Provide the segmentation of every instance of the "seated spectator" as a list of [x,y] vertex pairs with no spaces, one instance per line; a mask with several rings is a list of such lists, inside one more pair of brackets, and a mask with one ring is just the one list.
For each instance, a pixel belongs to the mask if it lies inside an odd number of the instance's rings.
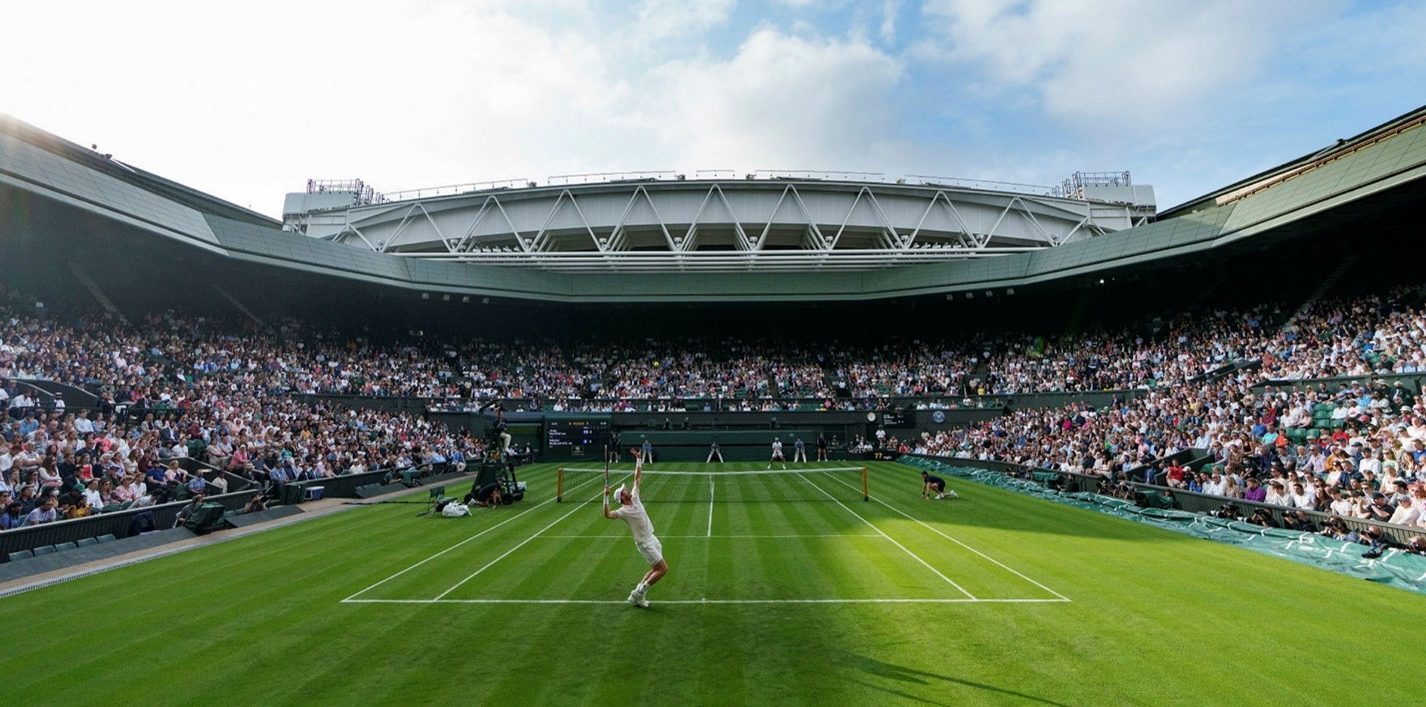
[[1259,503],[1266,503],[1267,492],[1256,477],[1249,477],[1246,482],[1246,488],[1242,496],[1243,500]]
[[1400,500],[1395,509],[1388,522],[1394,525],[1411,526],[1416,525],[1421,515],[1420,509],[1416,508],[1409,496]]
[[1284,488],[1281,482],[1277,480],[1271,480],[1269,484],[1264,501],[1265,503],[1273,505],[1286,506],[1291,505],[1291,499],[1285,492]]
[[1328,492],[1330,500],[1328,511],[1338,516],[1349,517],[1351,514],[1353,505],[1350,499],[1346,497],[1341,489],[1333,486]]
[[1396,511],[1395,507],[1388,503],[1385,494],[1380,492],[1376,492],[1370,496],[1370,502],[1363,506],[1363,510],[1367,519],[1384,522],[1388,522]]
[[59,517],[57,510],[57,501],[55,495],[46,495],[41,503],[24,518],[23,525],[28,526],[38,525],[56,521]]
[[206,493],[208,485],[202,474],[195,473],[189,476],[186,486],[187,492],[191,495],[196,496]]
[[23,513],[27,514],[39,505],[41,500],[36,491],[36,486],[32,484],[24,484],[19,487],[20,491],[16,498],[16,502],[20,503]]
[[1203,483],[1203,493],[1211,495],[1222,496],[1226,495],[1227,489],[1227,482],[1218,471],[1214,471],[1209,479]]
[[82,497],[84,501],[94,513],[100,512],[104,504],[99,490],[101,481],[91,478],[85,483]]
[[26,514],[22,512],[22,504],[17,501],[12,501],[5,506],[3,515],[0,515],[0,530],[7,530],[20,527],[25,524]]

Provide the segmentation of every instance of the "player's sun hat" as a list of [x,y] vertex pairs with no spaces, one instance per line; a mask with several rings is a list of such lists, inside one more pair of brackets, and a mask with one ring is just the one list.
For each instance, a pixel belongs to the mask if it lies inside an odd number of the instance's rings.
[[622,495],[625,488],[625,485],[621,485],[612,492],[610,504],[613,505],[622,505]]

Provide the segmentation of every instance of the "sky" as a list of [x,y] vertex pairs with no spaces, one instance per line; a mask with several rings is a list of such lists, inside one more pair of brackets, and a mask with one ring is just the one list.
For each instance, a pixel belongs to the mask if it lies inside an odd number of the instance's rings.
[[1054,185],[1075,171],[1131,171],[1135,182],[1155,185],[1159,207],[1172,206],[1355,134],[1426,103],[1426,0],[1094,0],[641,0],[626,3],[567,0],[344,2],[29,2],[7,4],[0,48],[0,111],[149,171],[276,218],[286,192],[303,190],[307,179],[362,178],[382,192],[507,178],[545,182],[550,176],[613,171],[813,170],[937,176]]

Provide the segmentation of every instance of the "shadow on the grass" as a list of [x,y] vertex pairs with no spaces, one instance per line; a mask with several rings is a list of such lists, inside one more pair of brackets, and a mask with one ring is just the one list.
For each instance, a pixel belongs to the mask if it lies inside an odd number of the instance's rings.
[[[914,668],[892,664],[870,657],[848,653],[845,660],[852,667],[861,672],[901,682],[919,685],[931,685],[935,682],[954,684],[1007,696],[1011,696],[1042,704],[1067,707],[1064,703],[1005,688]],[[914,694],[859,680],[854,680],[860,684],[892,694],[899,697],[929,704],[949,704],[928,699]]]

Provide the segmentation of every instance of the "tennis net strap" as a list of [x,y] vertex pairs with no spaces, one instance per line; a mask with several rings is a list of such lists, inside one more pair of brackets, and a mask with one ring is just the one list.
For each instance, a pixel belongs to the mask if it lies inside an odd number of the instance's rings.
[[[867,500],[869,493],[866,467],[838,467],[759,471],[643,471],[641,497],[645,503],[689,502],[705,503],[713,502],[806,501],[838,501]],[[558,471],[557,496],[559,500],[588,501],[584,489],[598,489],[604,469],[562,468]],[[619,469],[610,473],[627,478],[629,470]]]

